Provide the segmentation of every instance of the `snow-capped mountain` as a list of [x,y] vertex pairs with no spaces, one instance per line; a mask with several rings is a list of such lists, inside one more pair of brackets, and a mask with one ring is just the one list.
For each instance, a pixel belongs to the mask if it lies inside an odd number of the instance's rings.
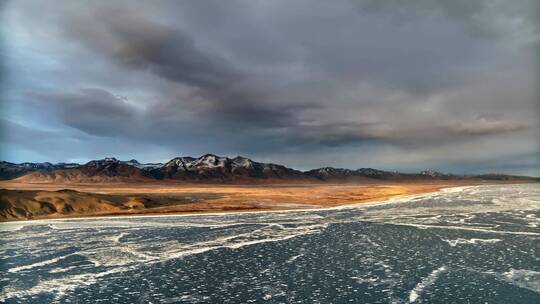
[[422,171],[419,174],[423,176],[436,177],[449,177],[452,175],[443,173],[430,169]]
[[134,159],[132,159],[128,161],[122,161],[122,163],[136,167],[140,169],[147,170],[163,167],[162,166],[165,164],[161,163],[141,163]]
[[119,177],[124,177],[128,178],[133,177],[141,177],[142,175],[139,168],[133,165],[133,163],[121,161],[115,158],[106,158],[104,159],[91,161],[78,168],[83,173],[88,176],[97,176],[101,175]]
[[306,177],[302,172],[279,165],[268,163],[263,163],[255,162],[250,159],[238,156],[234,158],[223,157],[211,154],[207,154],[198,158],[188,157],[179,157],[171,160],[161,167],[149,171],[149,175],[159,179],[171,179],[201,181],[239,181],[251,179],[305,179]]

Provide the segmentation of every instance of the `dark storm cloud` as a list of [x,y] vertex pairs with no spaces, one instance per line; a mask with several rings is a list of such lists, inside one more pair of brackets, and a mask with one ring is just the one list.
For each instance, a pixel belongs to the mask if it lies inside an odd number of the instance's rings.
[[121,96],[115,96],[104,90],[92,88],[86,88],[77,93],[29,93],[28,97],[35,100],[38,103],[48,103],[48,107],[56,114],[60,121],[69,126],[85,132],[89,134],[114,136],[124,134],[126,130],[130,129],[137,115],[136,109],[130,105]]
[[364,143],[372,141],[378,141],[382,142],[386,141],[390,142],[394,140],[393,136],[385,129],[383,125],[376,123],[341,123],[333,123],[309,125],[304,125],[298,126],[290,130],[285,134],[288,144],[313,145],[336,146],[343,146]]
[[[401,168],[418,168],[446,163],[456,168],[463,164],[481,160],[487,148],[503,159],[537,151],[538,115],[538,1],[522,0],[509,2],[488,0],[472,1],[415,0],[411,1],[296,1],[180,1],[158,2],[130,1],[54,2],[14,1],[7,4],[1,24],[6,41],[5,63],[10,85],[6,91],[8,120],[26,125],[42,126],[68,133],[79,129],[87,141],[113,147],[122,146],[122,151],[136,151],[151,158],[211,152],[248,155],[295,166],[312,167],[322,163],[339,166],[376,165],[394,162]],[[36,146],[28,144],[25,148],[36,150]],[[344,158],[355,163],[342,164]]]
[[162,106],[149,110],[148,116],[158,119],[164,115],[176,115],[178,111],[184,111],[187,103],[195,104],[196,114],[202,119],[210,120],[223,125],[255,126],[268,127],[290,125],[294,120],[293,112],[289,109],[299,106],[282,105],[269,105],[264,102],[270,97],[264,86],[251,80],[223,57],[198,47],[194,38],[182,29],[154,21],[134,10],[107,7],[97,9],[86,15],[64,19],[64,28],[67,36],[79,42],[100,56],[105,56],[113,63],[133,69],[147,71],[172,82],[192,88],[191,95],[180,100],[167,101],[166,97],[161,100]]
[[230,89],[231,85],[240,80],[240,75],[224,59],[198,49],[193,38],[188,34],[179,29],[150,20],[142,14],[131,9],[108,7],[109,8],[91,10],[89,15],[66,18],[64,25],[65,32],[72,39],[78,40],[87,47],[119,64],[134,68],[147,70],[169,80],[183,82],[205,89],[215,90],[215,93]]

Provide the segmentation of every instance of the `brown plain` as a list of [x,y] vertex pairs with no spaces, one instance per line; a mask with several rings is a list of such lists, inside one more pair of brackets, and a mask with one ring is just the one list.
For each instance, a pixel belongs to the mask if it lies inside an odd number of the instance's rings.
[[0,187],[0,221],[31,219],[119,215],[138,215],[184,213],[281,210],[313,209],[384,200],[393,197],[432,192],[447,187],[469,185],[473,183],[464,181],[404,182],[386,182],[354,184],[303,184],[243,185],[213,185],[187,184],[171,182],[151,183],[60,184],[54,183],[25,183],[9,181],[2,181]]

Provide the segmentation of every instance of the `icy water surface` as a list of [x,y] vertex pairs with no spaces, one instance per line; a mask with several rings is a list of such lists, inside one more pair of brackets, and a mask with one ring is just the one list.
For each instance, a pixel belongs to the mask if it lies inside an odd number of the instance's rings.
[[15,303],[540,303],[540,185],[498,185],[447,189],[439,193],[392,201],[384,204],[317,211],[181,216],[107,218],[76,220],[54,220],[0,224],[0,302]]

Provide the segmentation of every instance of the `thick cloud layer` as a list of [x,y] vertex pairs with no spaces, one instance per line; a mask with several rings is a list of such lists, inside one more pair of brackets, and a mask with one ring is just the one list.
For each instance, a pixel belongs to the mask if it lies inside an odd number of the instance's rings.
[[458,173],[492,171],[538,175],[540,150],[538,76],[540,47],[539,4],[535,0],[501,1],[492,0],[474,1],[297,1],[182,1],[178,2],[118,1],[66,2],[50,1],[7,1],[3,7],[1,19],[3,83],[2,126],[2,158],[14,161],[69,161],[111,156],[161,162],[177,155],[199,155],[208,152],[231,155],[241,154],[265,161],[280,162],[300,169],[329,165],[353,168],[366,166],[413,171],[429,167]]

